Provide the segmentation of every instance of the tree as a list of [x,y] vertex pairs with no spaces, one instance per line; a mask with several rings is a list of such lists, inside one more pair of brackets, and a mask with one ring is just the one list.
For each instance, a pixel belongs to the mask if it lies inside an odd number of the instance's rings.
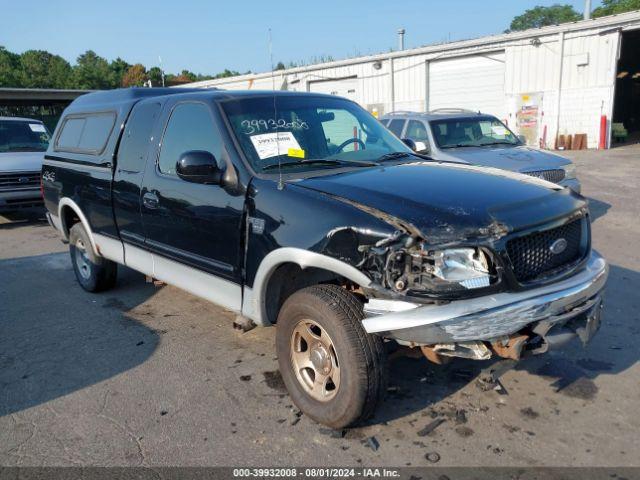
[[192,72],[189,71],[185,69],[180,73],[179,77],[185,78],[192,82],[197,80],[197,75]]
[[224,71],[217,74],[212,78],[214,78],[218,79],[219,78],[224,78],[236,76],[240,75],[240,72],[226,69]]
[[640,0],[602,0],[602,5],[593,10],[592,17],[596,18],[604,16],[622,13],[635,10],[640,10]]
[[82,89],[109,89],[117,86],[112,72],[106,59],[99,56],[92,50],[88,50],[77,58],[77,63],[73,70],[73,82],[76,87]]
[[19,73],[21,86],[25,88],[67,88],[71,86],[72,67],[66,60],[61,57],[42,50],[29,50],[20,55],[20,60]]
[[[162,86],[162,72],[159,67],[153,67],[148,70],[141,64],[132,65],[120,57],[109,62],[90,49],[79,56],[76,65],[72,66],[62,57],[43,50],[29,50],[20,55],[9,51],[0,45],[0,87],[27,88],[60,88],[105,89],[117,88],[121,86],[142,86],[147,80],[151,80],[153,86]],[[226,69],[214,75],[197,74],[185,69],[178,75],[168,73],[164,75],[166,86],[182,84],[205,80],[231,77],[241,75],[239,71]],[[278,68],[284,68],[284,62],[278,62]],[[250,70],[243,74],[250,74]]]
[[127,71],[131,66],[129,63],[119,57],[109,63],[109,68],[110,68],[113,79],[114,84],[117,86],[123,86],[123,77]]
[[155,66],[151,68],[150,68],[148,72],[148,78],[151,80],[152,86],[156,87],[160,87],[163,85],[162,76],[162,71],[159,67]]
[[18,88],[22,87],[21,80],[19,73],[20,65],[20,56],[7,50],[2,46],[0,46],[0,87],[7,87]]
[[274,70],[285,70],[286,68],[285,64],[281,61],[277,63]]
[[145,67],[141,64],[135,64],[128,69],[124,76],[122,80],[122,87],[139,87],[144,86],[144,84],[147,80],[147,73]]
[[171,74],[167,74],[165,77],[165,82],[167,86],[171,86],[180,85],[193,82],[191,78],[185,75],[181,74],[177,75]]
[[525,29],[536,28],[580,20],[583,17],[570,5],[565,5],[555,4],[549,7],[537,6],[512,19],[509,30],[505,32],[527,30]]

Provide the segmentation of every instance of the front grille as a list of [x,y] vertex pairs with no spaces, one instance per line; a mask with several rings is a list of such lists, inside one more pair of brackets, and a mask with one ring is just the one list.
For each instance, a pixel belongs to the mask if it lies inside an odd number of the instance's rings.
[[[582,219],[578,219],[562,226],[513,239],[508,241],[506,246],[508,255],[511,261],[514,275],[519,282],[525,282],[535,279],[580,259],[582,252]],[[551,250],[552,245],[562,239],[566,240],[566,247],[563,252],[555,253]]]
[[523,172],[524,174],[532,176],[546,180],[550,182],[557,183],[561,182],[565,177],[565,170],[561,169],[551,169],[549,170],[543,170],[535,171]]
[[40,172],[12,172],[10,173],[0,173],[0,190],[12,190],[39,187],[40,183]]

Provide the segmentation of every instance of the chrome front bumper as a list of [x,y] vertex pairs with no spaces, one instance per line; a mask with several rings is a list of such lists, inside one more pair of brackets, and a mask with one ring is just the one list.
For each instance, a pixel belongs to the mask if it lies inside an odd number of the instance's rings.
[[602,292],[608,275],[608,264],[598,253],[592,251],[585,267],[573,276],[553,284],[527,291],[498,294],[465,300],[456,301],[441,305],[424,305],[392,300],[371,299],[365,306],[364,328],[368,332],[395,339],[404,344],[429,345],[444,343],[479,341],[491,341],[511,335],[529,325],[543,321],[549,325],[564,323],[581,315],[590,316],[592,311],[599,310]]

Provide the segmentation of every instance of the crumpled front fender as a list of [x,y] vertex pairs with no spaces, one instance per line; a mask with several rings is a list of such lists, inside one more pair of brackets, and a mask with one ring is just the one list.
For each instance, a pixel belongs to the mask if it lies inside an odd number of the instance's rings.
[[372,299],[365,306],[366,317],[363,323],[365,331],[409,343],[429,345],[439,343],[491,340],[514,333],[528,325],[542,320],[565,319],[584,313],[585,309],[599,302],[608,274],[608,266],[606,260],[593,250],[584,268],[571,277],[543,287],[519,292],[508,292],[452,302],[440,305],[422,305],[399,301]]

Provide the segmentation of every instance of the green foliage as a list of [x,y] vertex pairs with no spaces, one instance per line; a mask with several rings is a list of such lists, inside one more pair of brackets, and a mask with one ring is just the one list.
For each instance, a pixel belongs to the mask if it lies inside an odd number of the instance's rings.
[[602,0],[602,5],[594,9],[591,16],[595,18],[604,16],[622,13],[635,10],[640,10],[640,0]]
[[61,57],[42,50],[29,50],[20,55],[19,83],[26,88],[67,88],[71,86],[72,69],[70,64]]
[[2,46],[0,46],[0,87],[14,87],[21,86],[19,78],[20,70],[20,56],[7,50]]
[[[162,70],[156,66],[152,67],[147,71],[143,64],[132,65],[120,57],[109,62],[90,49],[79,56],[76,65],[71,65],[63,58],[43,50],[29,50],[20,55],[9,51],[0,45],[0,87],[11,88],[72,88],[97,90],[133,86],[141,86],[149,79],[154,87],[162,87]],[[214,75],[197,74],[185,69],[179,75],[165,74],[165,85],[170,86],[211,79],[224,78],[241,75],[238,71],[226,69]]]
[[76,88],[83,89],[107,89],[114,88],[118,86],[106,59],[97,55],[94,51],[89,50],[77,57],[77,64],[73,71],[73,83]]
[[119,57],[109,63],[109,65],[115,86],[122,86],[124,76],[127,71],[131,66],[129,63]]
[[231,77],[241,75],[240,72],[226,69],[224,71],[219,73],[212,77],[202,78],[200,79],[203,80],[213,78],[217,79]]
[[69,88],[71,81],[72,68],[69,63],[61,57],[42,50],[29,50],[20,55],[8,51],[4,47],[0,47],[0,87],[43,88]]
[[153,87],[160,87],[163,85],[162,76],[162,71],[159,67],[153,66],[155,67],[150,68],[147,74],[149,79],[150,79]]
[[570,5],[565,5],[555,4],[549,7],[537,6],[528,10],[513,19],[507,32],[512,31],[518,31],[569,22],[580,20],[583,17]]
[[193,82],[197,80],[197,75],[187,70],[182,70],[181,74],[179,75],[182,77],[189,80],[189,81]]

